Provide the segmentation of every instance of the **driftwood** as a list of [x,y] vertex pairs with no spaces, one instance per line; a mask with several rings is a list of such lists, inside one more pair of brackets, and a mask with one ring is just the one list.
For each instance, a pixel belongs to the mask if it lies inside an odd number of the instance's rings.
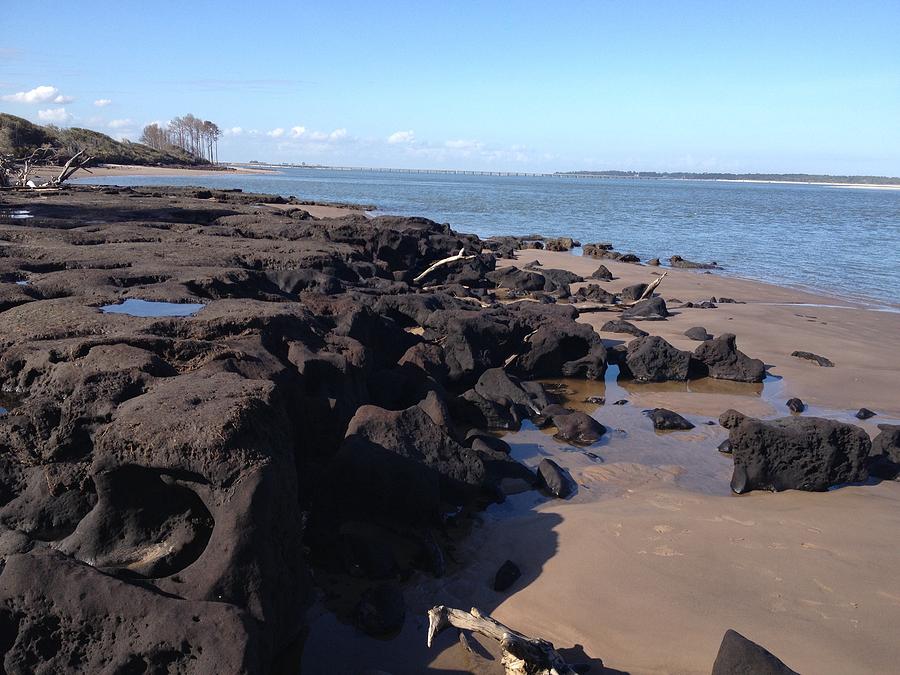
[[50,146],[44,146],[36,149],[26,156],[18,158],[7,156],[0,157],[0,187],[16,189],[36,189],[57,188],[64,184],[75,173],[80,170],[90,171],[86,168],[89,163],[93,161],[94,157],[82,157],[84,150],[80,151],[70,158],[62,168],[59,174],[48,181],[39,185],[29,178],[37,167],[51,165],[55,157],[55,151]]
[[475,258],[475,255],[464,256],[465,249],[461,247],[459,253],[436,262],[430,266],[419,275],[413,279],[413,283],[419,283],[437,269],[442,266],[461,260],[469,260]]
[[434,637],[445,629],[451,627],[474,632],[498,641],[502,651],[501,663],[504,667],[507,675],[572,675],[576,672],[570,667],[550,642],[537,638],[530,638],[511,629],[474,608],[469,612],[443,606],[435,606],[428,612],[429,624],[427,643],[430,648]]
[[663,274],[658,277],[649,284],[638,299],[630,303],[625,303],[630,306],[633,305],[652,296],[653,293],[660,284],[668,272],[663,272]]

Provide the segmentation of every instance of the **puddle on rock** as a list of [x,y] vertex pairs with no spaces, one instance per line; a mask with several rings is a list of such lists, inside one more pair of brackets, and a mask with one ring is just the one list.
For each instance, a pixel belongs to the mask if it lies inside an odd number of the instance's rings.
[[22,209],[13,209],[0,212],[0,218],[10,219],[15,220],[25,219],[29,219],[35,217],[28,210]]
[[206,304],[194,303],[176,303],[160,301],[149,301],[137,299],[127,299],[123,302],[118,304],[111,304],[100,307],[101,311],[105,313],[125,314],[130,316],[159,318],[164,317],[179,317],[192,316],[204,308]]

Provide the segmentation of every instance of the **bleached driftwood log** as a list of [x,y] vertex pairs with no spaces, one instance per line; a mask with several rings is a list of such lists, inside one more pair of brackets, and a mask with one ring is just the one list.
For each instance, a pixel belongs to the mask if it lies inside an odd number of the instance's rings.
[[466,248],[461,248],[459,253],[436,262],[430,266],[414,279],[414,283],[419,283],[433,272],[440,267],[457,261],[474,259],[476,255],[463,255]]
[[502,651],[501,663],[504,667],[507,675],[574,675],[575,671],[563,659],[550,642],[537,638],[530,638],[515,631],[473,608],[468,612],[443,606],[435,606],[428,612],[429,624],[427,643],[430,648],[435,636],[448,627],[452,627],[477,633],[498,641]]
[[61,185],[80,169],[87,170],[86,166],[95,158],[88,156],[76,162],[84,153],[84,150],[80,150],[68,160],[57,177],[50,180],[49,184],[57,186]]

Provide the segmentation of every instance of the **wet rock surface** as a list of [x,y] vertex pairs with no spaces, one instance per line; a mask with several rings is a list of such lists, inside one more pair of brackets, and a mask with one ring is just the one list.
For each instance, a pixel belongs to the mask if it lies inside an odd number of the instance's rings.
[[704,341],[695,350],[693,356],[698,374],[707,376],[717,379],[754,383],[762,382],[766,375],[765,365],[760,359],[752,359],[736,348],[736,338],[734,334],[726,333],[714,339]]
[[[297,200],[238,192],[161,187],[106,190],[75,188],[45,195],[4,195],[1,199],[31,211],[33,218],[0,225],[0,389],[18,403],[0,418],[0,607],[4,628],[4,662],[8,672],[54,671],[267,673],[299,663],[309,604],[316,593],[309,567],[373,581],[346,602],[350,619],[371,635],[389,633],[403,625],[403,594],[373,583],[413,573],[444,574],[445,514],[471,511],[499,498],[511,484],[533,486],[538,476],[509,456],[509,447],[483,430],[514,427],[552,403],[535,377],[602,378],[608,362],[603,342],[572,305],[553,304],[579,277],[562,270],[497,268],[496,256],[526,245],[521,241],[484,242],[424,218],[377,217],[311,218]],[[100,311],[129,299],[204,306],[191,315],[145,317]],[[594,442],[603,426],[574,412],[557,420],[572,442]],[[546,468],[540,475],[554,494],[572,494],[571,480]],[[463,250],[467,259],[437,267],[422,284],[414,281],[426,268]]]
[[648,412],[648,416],[653,423],[654,429],[659,430],[686,430],[693,429],[695,425],[679,414],[664,408],[657,408]]

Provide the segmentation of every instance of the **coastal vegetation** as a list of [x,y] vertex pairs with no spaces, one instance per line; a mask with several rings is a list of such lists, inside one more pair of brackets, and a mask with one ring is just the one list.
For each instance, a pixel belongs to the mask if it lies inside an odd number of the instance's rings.
[[164,150],[171,147],[178,148],[200,161],[205,160],[211,162],[217,162],[218,141],[222,132],[216,124],[208,120],[203,120],[189,113],[181,117],[175,117],[164,127],[157,123],[153,123],[144,127],[140,141],[154,150]]
[[79,127],[61,128],[52,125],[44,126],[35,124],[23,118],[0,112],[0,156],[15,158],[25,157],[42,148],[51,150],[56,160],[64,162],[80,152],[92,157],[96,163],[173,166],[207,164],[206,160],[173,145],[154,148],[142,143],[135,143],[125,140],[116,140],[103,133]]

